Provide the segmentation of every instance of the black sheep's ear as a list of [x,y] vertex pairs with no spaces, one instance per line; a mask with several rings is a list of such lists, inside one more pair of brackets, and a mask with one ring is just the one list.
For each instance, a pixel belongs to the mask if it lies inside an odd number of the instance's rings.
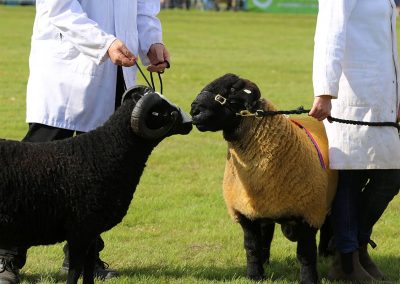
[[122,104],[126,101],[132,99],[137,103],[140,99],[141,98],[146,94],[153,91],[153,89],[147,86],[141,85],[137,85],[127,90],[123,93],[121,104]]

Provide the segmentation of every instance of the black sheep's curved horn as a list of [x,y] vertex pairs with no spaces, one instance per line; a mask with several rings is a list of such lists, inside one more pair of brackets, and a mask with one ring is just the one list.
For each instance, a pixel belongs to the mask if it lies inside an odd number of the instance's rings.
[[[146,139],[158,139],[167,135],[173,127],[178,118],[179,114],[177,110],[171,110],[168,103],[158,94],[154,92],[150,92],[141,98],[136,104],[132,112],[131,119],[131,126],[134,133]],[[167,114],[166,116],[161,115],[163,112]]]
[[139,101],[144,95],[145,94],[150,92],[153,91],[150,87],[142,85],[137,85],[127,90],[126,90],[123,95],[122,97],[121,104],[122,104],[127,100],[131,99],[135,100],[135,102]]

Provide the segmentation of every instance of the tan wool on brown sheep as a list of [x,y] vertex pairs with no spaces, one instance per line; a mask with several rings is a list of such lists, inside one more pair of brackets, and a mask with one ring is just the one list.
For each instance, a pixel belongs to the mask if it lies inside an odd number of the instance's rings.
[[[271,218],[300,217],[316,229],[321,227],[330,209],[337,183],[337,172],[328,169],[328,143],[323,123],[309,117],[298,116],[295,120],[306,128],[318,143],[327,168],[322,167],[316,148],[304,130],[282,115],[277,115],[260,118],[250,117],[243,119],[238,129],[238,135],[239,139],[228,143],[228,151],[223,186],[225,202],[232,217],[236,219],[238,211],[249,218]],[[263,100],[264,110],[276,110],[271,104]]]

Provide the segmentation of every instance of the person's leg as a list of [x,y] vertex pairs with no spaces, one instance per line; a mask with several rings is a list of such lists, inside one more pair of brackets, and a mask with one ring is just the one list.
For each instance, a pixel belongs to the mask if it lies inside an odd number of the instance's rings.
[[48,142],[56,140],[61,140],[67,138],[72,137],[75,131],[64,129],[49,126],[37,123],[31,123],[30,122],[28,131],[26,135],[22,140],[24,142]]
[[332,217],[334,236],[334,240],[337,252],[331,268],[327,276],[331,280],[358,281],[372,281],[373,279],[371,275],[363,269],[359,261],[358,250],[359,246],[358,242],[359,218],[359,193],[365,185],[368,178],[365,171],[361,170],[340,170],[337,190],[332,207]]
[[332,206],[332,219],[334,234],[334,240],[336,248],[339,252],[344,253],[352,252],[358,249],[358,223],[359,201],[358,199],[360,190],[362,189],[367,180],[363,171],[355,170],[339,170],[339,176],[337,190]]
[[396,169],[388,169],[386,170],[370,170],[370,178],[368,183],[360,194],[360,220],[359,222],[360,226],[359,239],[360,243],[367,243],[369,242],[373,227],[382,215],[390,202],[399,191],[400,187],[400,170]]
[[219,5],[218,0],[213,0],[214,8],[216,11],[219,11],[220,9]]
[[228,0],[226,1],[227,3],[226,10],[228,11],[232,9],[232,1],[234,0]]
[[208,4],[207,6],[208,0],[202,0],[202,6],[203,10],[208,10]]
[[369,171],[369,182],[360,194],[360,206],[359,235],[360,257],[360,263],[375,279],[380,280],[386,279],[384,275],[378,268],[370,257],[367,249],[370,239],[373,227],[382,215],[390,202],[399,191],[400,185],[400,170],[396,169],[389,169],[385,170],[373,170]]
[[191,0],[185,0],[185,8],[188,10],[190,10],[191,6]]

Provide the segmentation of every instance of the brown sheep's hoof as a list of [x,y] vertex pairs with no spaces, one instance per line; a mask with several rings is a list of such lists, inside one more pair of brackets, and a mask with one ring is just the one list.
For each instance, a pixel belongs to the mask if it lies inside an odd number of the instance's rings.
[[301,269],[300,278],[301,276],[300,283],[303,284],[315,284],[319,283],[317,270],[315,265],[310,265],[308,266],[302,266]]

